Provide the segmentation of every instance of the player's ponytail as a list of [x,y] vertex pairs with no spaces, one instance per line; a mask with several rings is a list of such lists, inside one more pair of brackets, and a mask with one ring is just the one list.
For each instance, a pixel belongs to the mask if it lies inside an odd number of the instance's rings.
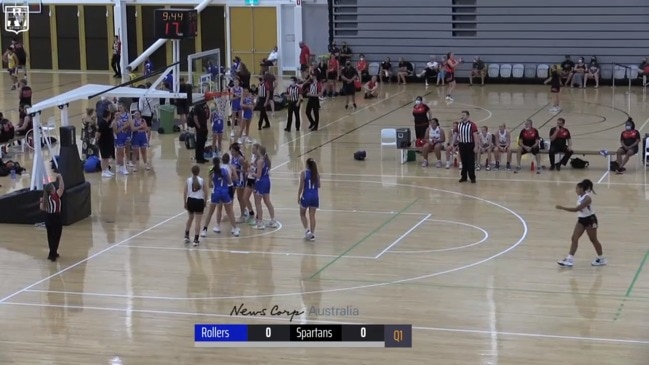
[[592,192],[595,193],[594,188],[593,182],[592,181],[588,179],[583,179],[578,185],[586,191]]
[[196,165],[194,166],[193,166],[191,170],[192,174],[192,192],[196,192],[201,190],[201,185],[199,181],[198,176],[200,172],[200,167]]
[[259,154],[260,155],[261,155],[268,169],[272,168],[271,167],[271,161],[267,153],[267,150],[265,146],[261,145],[260,145],[258,150]]
[[320,187],[320,178],[318,170],[317,164],[314,159],[310,158],[306,161],[307,168],[310,170],[311,174],[311,179],[315,186],[318,188]]

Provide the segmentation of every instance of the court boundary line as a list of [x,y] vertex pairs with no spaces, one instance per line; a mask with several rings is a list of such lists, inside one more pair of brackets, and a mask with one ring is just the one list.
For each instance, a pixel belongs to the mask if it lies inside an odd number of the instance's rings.
[[[120,247],[128,248],[173,251],[180,250],[187,251],[212,252],[219,252],[237,254],[243,254],[285,256],[321,257],[334,258],[340,256],[335,254],[314,254],[294,252],[281,252],[265,251],[247,250],[241,249],[237,250],[231,249],[218,249],[206,248],[204,244],[203,247],[170,247],[150,246],[128,245],[124,245]],[[345,258],[352,259],[361,259],[365,260],[370,259],[375,260],[375,256],[344,256]]]
[[[171,217],[166,219],[159,223],[135,234],[116,244],[110,244],[110,246],[96,253],[66,267],[46,277],[39,280],[34,283],[15,292],[5,297],[0,299],[0,304],[28,290],[76,267],[98,256],[115,248],[116,247],[156,228],[185,214],[185,209]],[[368,109],[373,106],[389,100],[406,91],[402,90],[384,99],[379,100],[360,109],[359,111]],[[279,147],[284,147],[311,134],[312,132],[301,134],[292,140],[279,145]],[[330,125],[337,123],[350,116],[346,115],[331,122],[322,127],[325,128]],[[290,163],[291,159],[289,160],[277,165],[270,169],[271,172]]]
[[[269,316],[254,316],[238,317],[227,314],[188,312],[138,309],[107,307],[64,305],[37,303],[3,302],[4,305],[9,305],[31,307],[77,309],[116,312],[126,312],[159,315],[190,316],[241,319],[261,321],[291,322],[289,319]],[[516,337],[527,337],[547,339],[560,339],[578,341],[587,341],[642,345],[649,345],[649,340],[594,337],[580,336],[558,335],[504,331],[495,331],[497,335]],[[435,327],[412,325],[413,330],[429,331],[434,332],[446,332],[485,335],[493,335],[494,331],[489,330]],[[330,320],[311,319],[304,321],[307,323],[364,325],[367,323],[351,321],[338,321]]]
[[392,248],[398,244],[404,239],[411,233],[416,230],[419,226],[426,222],[433,215],[429,213],[417,223],[395,240],[388,246],[378,254],[375,257],[375,259],[378,259]]

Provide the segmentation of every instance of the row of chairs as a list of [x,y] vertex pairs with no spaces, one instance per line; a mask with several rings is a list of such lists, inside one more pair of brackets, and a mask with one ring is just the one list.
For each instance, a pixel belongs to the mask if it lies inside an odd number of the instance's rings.
[[[531,79],[535,78],[544,79],[548,78],[550,66],[546,64],[535,65],[513,64],[489,64],[487,67],[487,75],[491,78],[497,78],[510,79],[508,78],[520,79],[524,78]],[[626,67],[615,65],[601,65],[600,77],[603,79],[628,80],[629,79],[634,80],[639,77],[639,69],[637,65],[633,65]],[[368,71],[370,75],[378,75],[380,70],[380,63],[370,63],[368,66]],[[413,63],[414,69],[416,74],[420,73],[425,68],[419,68]]]

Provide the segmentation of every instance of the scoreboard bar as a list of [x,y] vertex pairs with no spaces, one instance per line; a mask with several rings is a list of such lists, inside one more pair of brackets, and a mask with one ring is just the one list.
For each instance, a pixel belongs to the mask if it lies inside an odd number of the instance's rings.
[[196,324],[194,329],[195,347],[395,347],[407,348],[412,347],[412,325],[252,325],[230,324]]

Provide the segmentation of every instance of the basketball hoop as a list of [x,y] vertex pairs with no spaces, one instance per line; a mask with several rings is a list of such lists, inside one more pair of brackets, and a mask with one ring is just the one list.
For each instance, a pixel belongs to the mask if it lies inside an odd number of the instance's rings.
[[229,94],[228,92],[218,92],[208,91],[204,93],[204,100],[206,101],[210,101],[216,99],[222,98],[226,98],[230,95]]

